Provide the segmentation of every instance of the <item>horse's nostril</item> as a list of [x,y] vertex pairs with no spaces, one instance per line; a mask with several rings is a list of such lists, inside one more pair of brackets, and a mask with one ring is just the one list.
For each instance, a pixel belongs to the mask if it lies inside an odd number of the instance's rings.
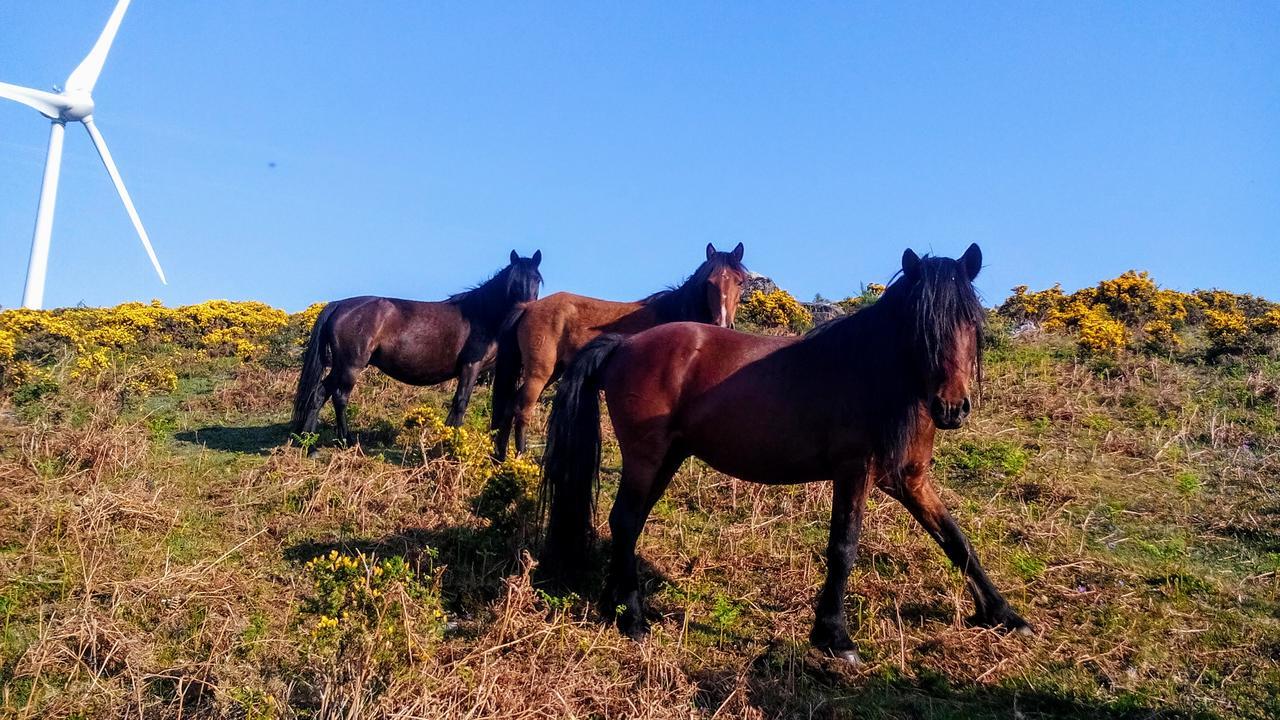
[[961,407],[961,413],[965,415],[969,414],[971,410],[971,403],[969,398],[965,397],[962,402]]

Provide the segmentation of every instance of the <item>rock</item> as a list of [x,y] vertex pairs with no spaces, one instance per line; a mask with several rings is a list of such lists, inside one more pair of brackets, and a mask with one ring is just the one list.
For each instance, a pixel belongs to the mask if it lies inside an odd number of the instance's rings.
[[767,294],[777,291],[779,288],[771,279],[761,274],[754,272],[749,272],[749,277],[742,285],[740,297],[740,301],[745,301],[752,293],[757,291]]
[[801,302],[800,304],[808,310],[812,316],[815,325],[821,324],[828,321],[846,314],[845,309],[834,303],[825,301],[817,302]]

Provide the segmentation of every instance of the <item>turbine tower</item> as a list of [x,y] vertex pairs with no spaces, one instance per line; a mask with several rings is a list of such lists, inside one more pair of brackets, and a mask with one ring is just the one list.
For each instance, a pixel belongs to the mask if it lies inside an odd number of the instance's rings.
[[88,54],[69,76],[64,87],[57,93],[43,91],[0,82],[0,96],[30,106],[52,121],[48,153],[42,183],[23,299],[23,308],[40,309],[42,304],[66,122],[79,122],[85,127],[107,170],[148,255],[162,283],[166,283],[165,277],[145,230],[102,135],[93,122],[94,102],[91,95],[130,0],[119,0],[100,36]]

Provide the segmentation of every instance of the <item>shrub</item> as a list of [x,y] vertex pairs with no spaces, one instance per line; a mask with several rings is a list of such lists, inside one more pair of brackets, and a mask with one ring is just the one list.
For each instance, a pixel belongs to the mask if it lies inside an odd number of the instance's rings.
[[[1254,319],[1251,323],[1251,329],[1260,334],[1273,334],[1280,331],[1280,305],[1269,309],[1262,315]],[[0,347],[0,357],[2,357],[3,349],[4,348]]]
[[1182,344],[1181,338],[1175,330],[1171,322],[1166,320],[1152,320],[1142,327],[1147,349],[1158,352],[1170,351],[1179,348]]
[[1241,349],[1249,331],[1248,319],[1241,313],[1235,310],[1210,309],[1205,311],[1205,326],[1212,350],[1218,353],[1232,352]]
[[1209,357],[1246,350],[1270,351],[1263,338],[1280,331],[1280,307],[1261,298],[1219,290],[1199,290],[1189,293],[1160,288],[1146,271],[1129,270],[1115,278],[1100,281],[1097,286],[1065,295],[1058,284],[1044,291],[1030,292],[1025,285],[1015,287],[1012,294],[997,310],[998,314],[1015,322],[1038,322],[1046,331],[1075,333],[1079,348],[1099,361],[1113,361],[1137,338],[1136,348],[1162,354],[1183,348],[1188,337],[1199,338],[1200,334],[1186,335],[1184,328],[1202,327]]
[[813,320],[811,313],[798,302],[792,295],[782,290],[765,293],[757,290],[751,293],[739,308],[739,313],[744,321],[762,328],[777,329],[786,329],[798,332],[812,326]]
[[858,295],[848,297],[835,303],[837,307],[841,308],[845,313],[851,313],[875,303],[885,292],[887,286],[877,283],[868,283],[862,287],[861,291]]
[[329,303],[325,302],[318,302],[309,306],[304,310],[289,316],[289,333],[294,336],[294,345],[305,346],[309,340],[310,334],[319,315]]
[[402,556],[393,556],[383,559],[360,552],[350,556],[335,550],[306,562],[304,573],[309,592],[301,607],[302,625],[307,632],[311,650],[326,658],[342,661],[351,655],[364,655],[382,670],[424,657],[433,642],[442,636],[446,621],[440,598],[440,572],[434,568],[435,551],[427,547],[422,556],[428,565],[417,573]]
[[1102,305],[1093,305],[1078,321],[1078,345],[1085,351],[1094,355],[1114,356],[1119,354],[1127,345],[1127,337],[1124,324],[1112,318]]
[[998,308],[998,312],[1016,322],[1028,322],[1043,323],[1050,315],[1064,306],[1066,302],[1066,296],[1058,283],[1046,290],[1029,293],[1027,285],[1019,285],[1012,289],[1013,294]]
[[1154,301],[1157,295],[1157,286],[1146,271],[1128,270],[1116,278],[1099,282],[1095,290],[1095,302],[1105,306],[1112,316],[1126,323],[1137,323],[1151,316],[1154,310]]

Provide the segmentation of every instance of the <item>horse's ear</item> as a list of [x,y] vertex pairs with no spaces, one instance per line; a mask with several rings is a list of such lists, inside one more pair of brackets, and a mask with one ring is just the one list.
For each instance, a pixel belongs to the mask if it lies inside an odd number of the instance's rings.
[[919,256],[911,249],[909,248],[904,251],[902,258],[902,269],[905,274],[911,274],[919,264],[920,260]]
[[706,259],[710,260],[717,252],[713,244],[709,242],[706,247]]
[[510,263],[514,264],[519,258],[518,253],[513,249],[510,254]]
[[539,266],[542,259],[541,250],[536,250],[531,259],[535,268]]
[[742,261],[744,253],[744,246],[742,242],[739,242],[735,247],[732,252],[732,254],[734,261],[739,263]]
[[978,275],[982,265],[982,253],[980,248],[976,243],[972,243],[960,259],[960,263],[964,269],[969,280],[973,281]]

